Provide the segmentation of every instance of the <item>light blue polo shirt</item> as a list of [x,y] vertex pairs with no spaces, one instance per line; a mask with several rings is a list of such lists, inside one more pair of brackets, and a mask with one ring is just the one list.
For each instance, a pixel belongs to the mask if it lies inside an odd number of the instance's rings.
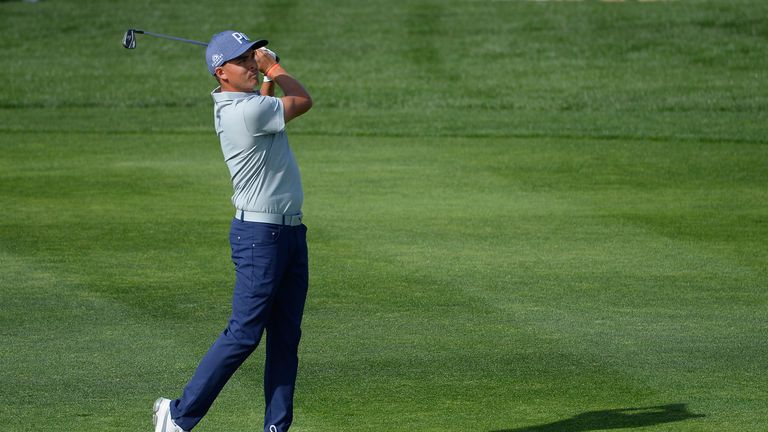
[[220,139],[222,151],[231,176],[234,191],[232,202],[238,210],[290,215],[300,214],[303,202],[303,193],[298,165],[288,142],[285,126],[283,105],[281,99],[275,97],[263,96],[256,93],[223,92],[217,87],[211,94],[214,101],[214,119],[215,129]]

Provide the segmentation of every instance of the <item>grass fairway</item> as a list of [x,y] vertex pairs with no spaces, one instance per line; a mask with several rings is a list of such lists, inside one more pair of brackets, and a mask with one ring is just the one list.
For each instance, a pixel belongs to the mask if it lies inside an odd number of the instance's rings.
[[[304,82],[317,102],[311,112],[288,127],[302,171],[310,249],[311,288],[305,316],[294,431],[409,432],[764,431],[768,420],[767,342],[768,278],[768,3],[758,0],[683,0],[667,2],[385,1],[234,1],[216,8],[204,2],[41,1],[36,3],[0,1],[0,73],[5,83],[0,102],[0,431],[150,431],[151,405],[157,396],[177,397],[201,357],[226,323],[233,279],[227,241],[231,187],[211,121],[210,89],[199,47],[140,36],[135,52],[120,47],[122,32],[132,27],[201,40],[226,27],[269,38],[287,68]],[[263,406],[261,387],[263,351],[261,347],[234,376],[196,432],[260,430]]]

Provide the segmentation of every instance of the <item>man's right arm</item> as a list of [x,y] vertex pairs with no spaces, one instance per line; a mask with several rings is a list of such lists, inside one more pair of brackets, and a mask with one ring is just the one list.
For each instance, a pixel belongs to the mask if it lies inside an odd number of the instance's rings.
[[285,123],[307,112],[312,107],[313,103],[311,96],[298,80],[286,72],[280,64],[276,63],[275,59],[259,50],[255,50],[256,58],[260,71],[266,75],[280,87],[284,95],[281,99],[284,107],[284,119]]

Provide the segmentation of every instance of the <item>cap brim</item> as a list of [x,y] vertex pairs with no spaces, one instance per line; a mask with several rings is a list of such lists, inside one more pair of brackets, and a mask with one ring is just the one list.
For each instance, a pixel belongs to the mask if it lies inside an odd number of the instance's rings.
[[256,41],[253,43],[252,48],[256,49],[267,46],[268,44],[268,40],[264,39],[260,39]]
[[224,62],[226,62],[241,56],[248,51],[252,49],[257,49],[265,46],[268,44],[268,40],[264,39],[258,39],[260,40],[253,41],[250,45],[246,45],[240,49],[231,54]]

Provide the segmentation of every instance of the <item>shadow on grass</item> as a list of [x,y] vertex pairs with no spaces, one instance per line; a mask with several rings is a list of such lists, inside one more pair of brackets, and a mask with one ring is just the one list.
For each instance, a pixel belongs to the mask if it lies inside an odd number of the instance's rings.
[[691,413],[685,404],[669,404],[669,405],[635,408],[627,408],[584,412],[568,419],[546,424],[513,429],[499,430],[490,432],[575,432],[643,427],[666,423],[677,422],[689,419],[705,417],[705,415]]

